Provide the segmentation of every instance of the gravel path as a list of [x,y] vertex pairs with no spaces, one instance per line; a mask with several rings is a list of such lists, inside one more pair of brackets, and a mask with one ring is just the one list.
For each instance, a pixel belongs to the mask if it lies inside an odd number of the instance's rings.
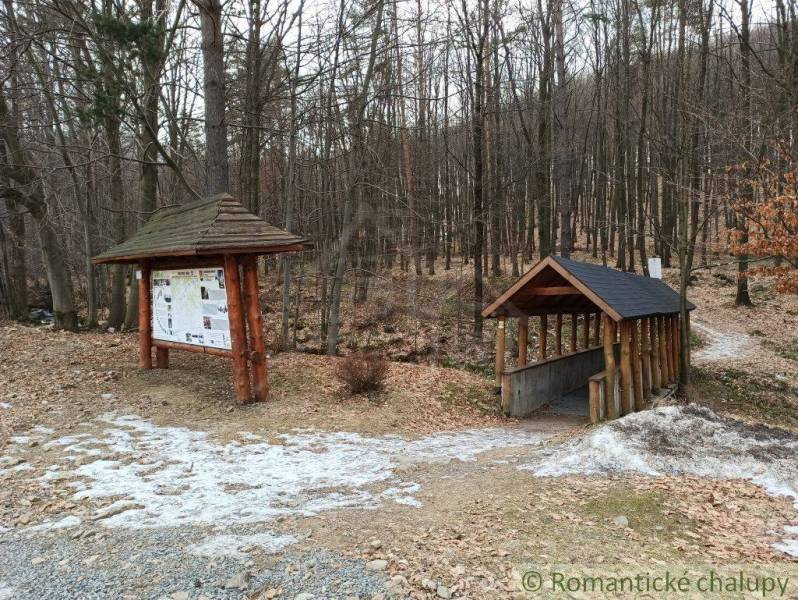
[[[386,575],[367,570],[362,560],[343,557],[327,550],[284,554],[280,557],[268,557],[262,548],[250,547],[244,552],[231,551],[227,556],[196,556],[196,546],[223,533],[199,528],[182,527],[154,529],[101,529],[79,539],[72,538],[85,530],[77,528],[46,532],[6,532],[0,536],[0,599],[30,600],[159,599],[179,600],[248,598],[254,591],[281,588],[280,598],[310,597],[299,594],[311,594],[319,599],[371,598],[385,590]],[[257,530],[240,528],[236,531],[247,539]],[[235,531],[228,528],[223,531],[225,537],[235,535]]]
[[744,358],[750,355],[754,346],[754,340],[748,334],[731,331],[723,332],[715,330],[704,324],[695,321],[691,325],[708,339],[707,344],[703,347],[693,352],[692,357],[698,362],[711,362],[723,360]]

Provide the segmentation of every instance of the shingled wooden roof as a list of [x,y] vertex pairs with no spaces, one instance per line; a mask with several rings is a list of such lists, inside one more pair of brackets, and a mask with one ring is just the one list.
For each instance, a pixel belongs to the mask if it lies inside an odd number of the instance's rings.
[[[589,263],[575,261],[557,256],[549,256],[537,263],[513,285],[482,311],[483,317],[513,316],[552,314],[561,314],[603,311],[616,321],[652,316],[679,313],[679,294],[669,287],[664,281]],[[688,311],[696,307],[688,301]]]
[[249,211],[229,194],[220,194],[213,197],[178,206],[168,206],[159,210],[128,240],[94,257],[93,263],[133,263],[146,258],[184,256],[203,256],[236,253],[263,254],[303,250],[310,245],[307,240],[271,225]]

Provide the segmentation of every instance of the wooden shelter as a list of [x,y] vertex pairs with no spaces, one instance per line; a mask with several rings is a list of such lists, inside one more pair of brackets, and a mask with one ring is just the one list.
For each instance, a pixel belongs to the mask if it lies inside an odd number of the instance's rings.
[[[537,408],[579,388],[587,386],[589,415],[593,422],[644,409],[650,396],[678,381],[680,352],[690,350],[680,348],[679,323],[679,295],[661,280],[550,255],[539,262],[483,311],[483,317],[499,319],[496,331],[496,380],[502,391],[502,407],[507,414],[524,416]],[[508,317],[518,319],[518,358],[516,368],[505,367],[505,335]],[[529,317],[539,318],[538,345],[535,362],[528,362]],[[688,312],[696,307],[688,302]],[[553,350],[548,344],[553,336]]]
[[[229,194],[220,195],[183,205],[168,206],[159,210],[128,240],[92,258],[96,264],[122,263],[136,264],[139,296],[139,366],[145,369],[153,368],[152,347],[156,355],[155,366],[168,369],[169,350],[185,350],[232,358],[235,391],[238,402],[265,400],[268,394],[268,384],[262,314],[259,302],[257,255],[299,251],[309,246],[307,240],[273,226],[250,212]],[[220,314],[200,318],[207,328],[212,330],[214,319],[224,323],[228,329],[218,332],[208,332],[208,336],[185,334],[187,342],[153,338],[153,274],[156,270],[162,274],[177,271],[188,277],[197,276],[201,282],[204,274],[213,274],[218,301],[214,305],[204,286],[194,304],[210,304]],[[164,303],[170,335],[174,311],[182,310],[166,275],[155,282],[168,291]]]

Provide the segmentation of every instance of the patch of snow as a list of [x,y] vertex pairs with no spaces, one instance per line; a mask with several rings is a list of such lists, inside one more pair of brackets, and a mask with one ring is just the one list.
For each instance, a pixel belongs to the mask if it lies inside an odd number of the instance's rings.
[[199,556],[216,558],[216,557],[247,560],[246,548],[253,546],[257,546],[267,553],[272,554],[277,552],[297,541],[295,537],[290,535],[281,535],[268,532],[244,535],[220,535],[207,538],[198,544],[189,547],[188,551],[192,554]]
[[30,436],[20,435],[18,436],[12,436],[9,438],[12,443],[17,444],[26,444],[33,440]]
[[[69,478],[76,489],[75,499],[121,497],[142,507],[112,515],[102,521],[109,526],[139,527],[176,526],[189,523],[234,523],[266,521],[285,514],[310,514],[347,507],[377,508],[385,498],[413,506],[421,504],[413,497],[418,484],[403,482],[395,473],[398,467],[421,463],[475,460],[479,454],[493,449],[540,444],[549,434],[509,428],[491,428],[439,433],[411,441],[395,435],[370,437],[348,432],[320,432],[307,429],[281,435],[281,443],[270,443],[266,440],[220,444],[210,439],[207,433],[180,427],[160,427],[139,417],[107,415],[100,420],[110,425],[100,436],[68,440],[62,444],[65,458],[42,479]],[[77,467],[70,454],[94,454],[100,450],[105,457]],[[397,492],[381,493],[395,487]]]
[[0,409],[9,409],[13,407],[13,405],[9,403],[5,402],[0,402]]
[[82,521],[79,517],[71,515],[67,516],[55,521],[49,521],[41,523],[35,526],[29,527],[27,531],[42,531],[56,529],[60,529],[72,527],[79,525]]
[[7,585],[0,580],[0,600],[12,600],[15,596],[16,589]]
[[15,471],[27,471],[34,470],[34,468],[30,463],[24,462],[19,464],[18,464],[10,469],[10,470]]
[[422,490],[420,484],[412,482],[404,482],[398,487],[391,487],[383,491],[381,495],[399,504],[415,507],[420,507],[424,505],[412,495]]
[[691,356],[695,360],[709,362],[728,359],[736,359],[748,356],[753,345],[753,339],[747,334],[735,332],[719,332],[703,324],[693,321],[692,326],[708,338],[705,346],[694,351]]
[[[791,498],[798,509],[798,437],[782,431],[761,426],[749,426],[731,419],[720,417],[710,410],[693,406],[667,406],[632,414],[601,426],[586,436],[535,452],[533,461],[518,468],[531,471],[537,476],[558,476],[572,474],[602,474],[632,471],[651,476],[684,474],[717,479],[748,479],[771,495]],[[798,550],[798,540],[787,539],[777,545],[778,549],[790,553]],[[787,528],[787,535],[798,533],[797,528]]]

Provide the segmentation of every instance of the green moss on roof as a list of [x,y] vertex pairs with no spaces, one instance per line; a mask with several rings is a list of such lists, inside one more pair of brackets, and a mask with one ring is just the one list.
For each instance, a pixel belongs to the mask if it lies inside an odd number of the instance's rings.
[[221,194],[184,205],[165,207],[156,212],[130,239],[92,258],[95,263],[134,262],[139,259],[163,256],[184,256],[221,254],[228,252],[261,254],[291,250],[297,250],[309,245],[307,240],[271,225],[249,211],[229,194]]

